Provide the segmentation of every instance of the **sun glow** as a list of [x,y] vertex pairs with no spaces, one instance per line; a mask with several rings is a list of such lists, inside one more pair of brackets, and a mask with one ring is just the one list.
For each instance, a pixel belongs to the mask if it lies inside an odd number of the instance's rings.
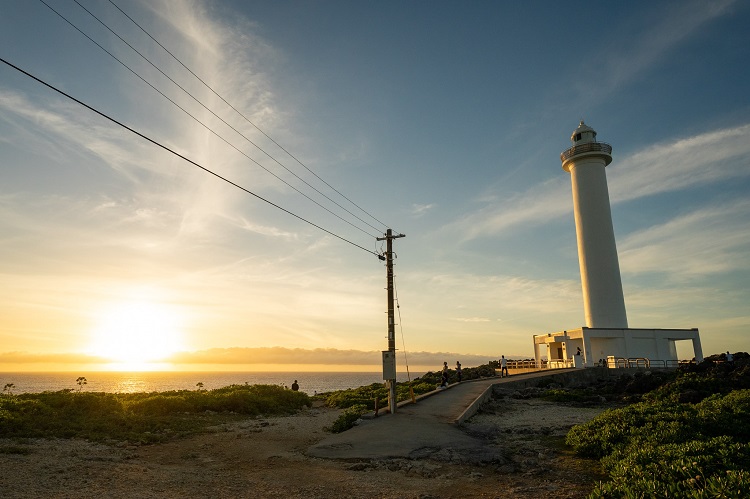
[[120,370],[138,370],[151,369],[160,362],[183,348],[180,327],[180,311],[173,306],[157,303],[139,301],[123,303],[106,309],[101,313],[100,318],[92,332],[92,340],[89,353],[109,360],[116,364],[111,367]]

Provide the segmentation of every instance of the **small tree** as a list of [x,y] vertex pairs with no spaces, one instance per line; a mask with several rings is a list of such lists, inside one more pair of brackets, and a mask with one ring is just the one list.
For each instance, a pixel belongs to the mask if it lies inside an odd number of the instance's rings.
[[79,390],[79,393],[82,389],[83,385],[86,385],[87,383],[87,379],[84,377],[78,377],[76,381],[79,386],[78,392]]
[[6,383],[3,390],[5,393],[6,391],[8,395],[12,395],[12,389],[16,387],[15,386],[13,383]]
[[198,391],[200,391],[202,390],[204,386],[203,382],[198,382],[196,385]]

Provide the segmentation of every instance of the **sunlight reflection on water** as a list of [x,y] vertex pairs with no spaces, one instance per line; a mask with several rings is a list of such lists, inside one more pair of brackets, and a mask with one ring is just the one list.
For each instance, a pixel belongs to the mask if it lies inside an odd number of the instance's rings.
[[[121,372],[64,373],[0,373],[0,384],[14,383],[13,393],[33,393],[69,389],[96,392],[126,393],[181,390],[196,390],[198,383],[202,383],[204,389],[210,390],[234,384],[266,384],[288,386],[298,379],[301,391],[310,394],[339,390],[383,382],[381,372],[182,372]],[[79,388],[75,380],[80,376],[86,376],[87,384]],[[398,381],[407,381],[406,373],[398,373]],[[411,379],[424,374],[411,372]]]

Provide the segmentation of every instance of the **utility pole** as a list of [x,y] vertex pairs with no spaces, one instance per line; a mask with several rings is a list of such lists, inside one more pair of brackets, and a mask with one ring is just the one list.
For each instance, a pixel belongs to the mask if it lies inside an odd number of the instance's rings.
[[387,249],[384,258],[381,254],[379,258],[386,261],[387,275],[388,324],[388,350],[383,352],[383,379],[388,381],[389,387],[389,409],[391,414],[395,414],[396,410],[396,384],[395,329],[395,318],[393,274],[393,239],[405,237],[404,234],[393,235],[392,230],[388,228],[385,237],[377,238],[378,241],[386,240]]

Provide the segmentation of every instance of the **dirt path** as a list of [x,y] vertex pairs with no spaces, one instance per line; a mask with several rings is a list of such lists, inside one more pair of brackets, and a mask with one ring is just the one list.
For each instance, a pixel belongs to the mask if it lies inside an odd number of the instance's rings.
[[585,497],[594,481],[601,478],[596,472],[596,463],[575,459],[560,448],[559,439],[572,424],[588,420],[602,410],[565,407],[535,399],[521,400],[505,399],[493,402],[466,425],[465,430],[486,439],[488,446],[500,446],[505,457],[502,461],[472,465],[442,461],[397,459],[353,462],[326,460],[306,456],[305,450],[326,435],[324,428],[335,420],[340,411],[324,408],[308,409],[293,417],[251,419],[218,427],[214,432],[159,445],[141,446],[108,446],[73,440],[0,440],[0,498],[46,497],[165,498],[303,497],[308,498],[383,498],[522,497],[572,498]]

